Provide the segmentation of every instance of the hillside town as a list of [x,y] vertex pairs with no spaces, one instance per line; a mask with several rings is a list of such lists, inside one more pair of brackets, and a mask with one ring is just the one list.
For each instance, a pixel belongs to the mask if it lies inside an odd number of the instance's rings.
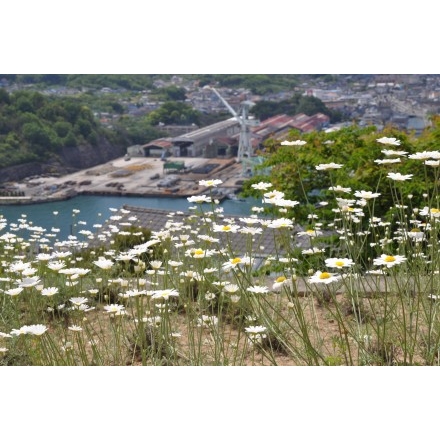
[[[253,96],[246,90],[221,90],[231,105],[237,105],[241,100],[246,99],[256,102],[260,100],[279,101],[290,98],[295,92],[321,99],[327,107],[341,111],[347,121],[351,122],[355,121],[358,125],[363,126],[375,124],[379,128],[388,123],[395,124],[399,129],[420,130],[428,123],[427,115],[440,113],[440,75],[416,75],[335,75],[338,79],[332,82],[318,81],[311,80],[303,83],[294,89],[277,94],[261,96]],[[204,90],[189,91],[188,96],[194,108],[206,112],[216,112],[221,110],[221,104],[216,97],[209,97]],[[176,77],[175,81],[182,80]]]
[[[328,108],[341,111],[346,123],[356,122],[359,126],[376,125],[379,129],[387,123],[395,124],[399,129],[420,131],[429,123],[428,118],[429,114],[440,114],[440,75],[434,74],[341,74],[337,75],[328,75],[329,79],[324,78],[320,75],[309,75],[294,88],[277,93],[262,95],[253,95],[249,89],[219,88],[221,94],[233,108],[238,108],[243,100],[248,100],[256,103],[261,100],[278,102],[289,98],[298,93],[319,98]],[[196,110],[206,114],[225,112],[225,107],[219,98],[209,90],[200,86],[198,80],[189,80],[183,75],[173,75],[169,81],[157,80],[153,83],[155,88],[163,88],[172,85],[183,88],[186,93],[186,102]],[[151,97],[155,95],[151,89],[139,92],[135,101],[130,99],[120,101],[127,115],[136,116],[144,115],[160,107],[163,103]],[[88,90],[61,87],[44,89],[42,93],[63,96],[73,96]],[[173,135],[194,130],[192,126],[183,127],[161,127],[164,131],[169,130]],[[0,77],[0,86],[9,92],[17,90],[21,85],[9,83],[6,79]],[[102,94],[119,94],[125,90],[103,87],[98,91]],[[112,115],[104,112],[97,115],[103,123],[111,124]]]
[[[182,77],[174,76],[170,82],[187,90],[187,100],[196,109],[205,113],[224,112],[227,105],[239,109],[242,102],[257,102],[261,99],[279,101],[286,99],[298,93],[319,98],[329,108],[339,110],[344,116],[344,122],[337,124],[330,124],[330,118],[322,113],[307,115],[303,113],[290,116],[283,113],[259,122],[249,128],[250,136],[249,157],[254,156],[256,151],[264,148],[263,144],[269,137],[282,141],[292,129],[297,130],[302,133],[326,129],[331,130],[354,122],[360,126],[374,125],[380,130],[387,124],[392,124],[399,129],[420,134],[429,124],[429,115],[440,112],[440,75],[340,75],[340,80],[329,84],[323,81],[304,83],[293,90],[265,97],[252,95],[248,89],[219,89],[224,99],[204,88],[199,88],[195,82],[187,83]],[[131,146],[127,151],[128,156],[181,157],[231,157],[237,155],[241,135],[239,120],[233,118],[199,129],[193,126],[162,126],[171,136],[154,140],[144,145]],[[166,87],[171,83],[156,80],[155,87]],[[247,173],[252,174],[253,163],[248,163]],[[148,97],[143,104],[148,105]],[[158,103],[150,103],[152,108]]]

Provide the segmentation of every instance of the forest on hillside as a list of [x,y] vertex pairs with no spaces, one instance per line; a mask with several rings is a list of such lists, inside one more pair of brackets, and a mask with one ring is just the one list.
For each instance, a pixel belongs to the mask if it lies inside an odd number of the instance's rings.
[[[64,148],[85,147],[92,149],[102,140],[123,149],[130,145],[146,143],[167,135],[161,129],[162,124],[206,126],[231,116],[226,109],[219,113],[206,113],[196,110],[187,99],[187,90],[182,85],[171,83],[175,75],[76,75],[50,74],[0,75],[0,83],[9,87],[0,87],[0,158],[1,168],[32,162],[41,162],[58,156]],[[272,92],[294,88],[298,75],[232,75],[182,75],[196,83],[198,88],[208,84],[238,88],[250,88],[255,92]],[[290,98],[277,102],[261,100],[252,108],[252,113],[261,120],[280,113],[292,115],[299,113],[313,114],[319,112],[329,115],[333,123],[338,121],[338,115],[330,110],[317,98],[297,94]],[[148,99],[160,104],[156,108],[147,111],[141,98],[148,89]],[[64,94],[53,91],[71,88],[77,92]],[[111,89],[111,93],[102,92],[103,88]]]
[[92,111],[80,100],[73,98],[44,96],[40,93],[31,91],[18,91],[10,94],[0,87],[0,161],[2,168],[28,162],[40,162],[45,161],[57,154],[64,148],[73,148],[79,145],[88,145],[93,149],[103,138],[112,143],[128,143],[125,139],[116,132],[103,127],[96,119]]

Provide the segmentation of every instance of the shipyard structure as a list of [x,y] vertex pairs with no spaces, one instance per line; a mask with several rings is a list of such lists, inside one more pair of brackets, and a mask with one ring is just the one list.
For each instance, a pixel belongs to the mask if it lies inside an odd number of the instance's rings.
[[[130,157],[152,157],[166,159],[170,157],[179,158],[179,157],[230,158],[238,156],[242,126],[238,118],[233,117],[229,119],[173,137],[160,138],[143,145],[135,145],[128,148],[126,153]],[[257,150],[263,148],[264,141],[270,138],[281,140],[287,138],[289,132],[293,129],[303,133],[326,128],[329,123],[329,117],[321,113],[309,116],[302,113],[292,116],[283,114],[275,116],[259,122],[250,128],[250,144],[251,156],[255,154]]]

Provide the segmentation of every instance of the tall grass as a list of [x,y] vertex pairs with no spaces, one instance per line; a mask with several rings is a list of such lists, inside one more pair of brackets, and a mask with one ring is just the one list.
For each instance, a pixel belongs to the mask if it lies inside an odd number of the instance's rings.
[[[436,365],[440,363],[439,278],[439,210],[437,184],[426,180],[426,205],[412,207],[410,199],[403,196],[402,188],[411,176],[388,173],[391,204],[387,220],[375,217],[374,202],[381,194],[343,188],[344,198],[338,194],[338,182],[332,178],[333,195],[327,201],[334,206],[334,219],[326,224],[319,219],[319,208],[309,214],[310,223],[303,228],[292,220],[297,204],[266,183],[254,184],[272,215],[268,216],[256,209],[237,221],[226,218],[210,190],[221,184],[220,180],[198,182],[208,188],[205,196],[189,198],[191,216],[170,213],[169,223],[161,230],[148,232],[134,215],[126,210],[117,211],[98,231],[81,230],[66,240],[59,240],[54,232],[32,225],[24,215],[13,223],[1,220],[0,253],[1,263],[0,360],[1,365],[369,365]],[[264,254],[261,241],[264,234],[271,234],[275,246],[273,255]],[[330,173],[344,164],[327,163],[317,166],[316,173]],[[237,251],[236,244],[238,236],[244,237],[243,247]],[[428,157],[425,166],[439,165]]]

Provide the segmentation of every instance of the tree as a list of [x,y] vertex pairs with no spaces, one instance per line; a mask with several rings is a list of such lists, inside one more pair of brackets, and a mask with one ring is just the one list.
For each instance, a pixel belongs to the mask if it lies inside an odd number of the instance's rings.
[[72,128],[72,126],[69,122],[63,121],[59,121],[54,124],[54,129],[59,137],[63,138],[66,137]]
[[296,113],[304,113],[309,116],[318,113],[330,114],[329,110],[321,100],[315,97],[311,96],[301,96],[299,99],[298,104],[296,108]]
[[16,99],[15,103],[15,107],[21,112],[30,112],[30,113],[34,112],[34,108],[31,99],[30,100],[28,96],[20,96]]
[[75,134],[70,130],[63,140],[63,146],[66,147],[73,148],[77,146],[77,140]]
[[42,118],[49,121],[54,122],[66,119],[66,111],[61,102],[53,101],[52,102],[48,102],[37,111],[37,115]]
[[181,102],[175,102],[171,101],[165,103],[160,107],[150,113],[147,117],[147,122],[151,125],[155,126],[160,123],[169,124],[189,124],[193,123],[199,126],[199,112],[195,110],[188,104]]
[[5,104],[9,105],[11,101],[10,102],[10,97],[8,93],[5,89],[1,88],[0,89],[0,105]]
[[86,138],[92,131],[93,129],[91,123],[87,120],[80,118],[79,118],[74,125],[76,133],[80,134]]
[[38,154],[45,155],[45,153],[51,150],[53,145],[50,130],[34,122],[33,122],[23,124],[22,132],[24,139],[29,142],[31,150]]
[[142,145],[159,138],[166,136],[166,132],[160,131],[160,129],[149,124],[146,118],[139,118],[121,117],[114,125],[117,132],[131,145],[136,144]]
[[113,111],[118,114],[123,114],[124,112],[124,108],[119,102],[115,101],[113,102],[110,103],[110,104]]
[[173,86],[166,87],[162,89],[161,90],[161,94],[163,95],[165,100],[174,101],[184,101],[186,98],[186,89],[182,88],[172,85]]
[[[291,132],[289,139],[293,141],[300,139],[307,143],[301,146],[282,146],[280,141],[268,140],[266,153],[261,153],[265,160],[262,167],[271,167],[270,181],[276,189],[285,193],[285,198],[301,202],[293,215],[301,222],[308,222],[308,216],[316,211],[316,207],[319,206],[319,218],[329,221],[334,218],[333,209],[337,207],[336,198],[340,196],[329,190],[332,185],[351,189],[351,194],[358,190],[368,191],[381,193],[381,197],[375,200],[375,215],[379,217],[389,215],[390,206],[394,203],[390,189],[390,179],[386,178],[389,171],[405,174],[413,174],[413,178],[407,182],[402,190],[403,197],[413,194],[412,202],[414,206],[422,206],[424,202],[423,194],[427,191],[426,178],[434,180],[434,170],[418,167],[416,161],[407,160],[389,165],[376,163],[375,160],[384,158],[382,151],[387,147],[376,141],[382,137],[393,137],[400,140],[399,150],[403,150],[410,154],[420,151],[437,149],[436,137],[440,137],[440,124],[435,124],[431,130],[419,138],[415,138],[390,126],[379,133],[375,126],[365,127],[350,126],[332,133],[314,132],[301,135],[297,132]],[[315,166],[332,162],[343,165],[342,169],[336,169],[329,172],[318,171]],[[258,175],[244,183],[244,195],[257,195],[251,188],[252,183],[257,182],[261,179]],[[322,202],[329,202],[326,206],[316,205]]]
[[304,96],[296,93],[292,98],[284,100],[278,102],[262,100],[256,103],[257,104],[251,108],[251,113],[261,120],[263,120],[278,114],[286,114],[292,116],[301,113],[303,113],[310,116],[320,112],[329,116],[332,122],[335,122],[335,117],[340,120],[340,115],[327,108],[321,100],[312,96]]

